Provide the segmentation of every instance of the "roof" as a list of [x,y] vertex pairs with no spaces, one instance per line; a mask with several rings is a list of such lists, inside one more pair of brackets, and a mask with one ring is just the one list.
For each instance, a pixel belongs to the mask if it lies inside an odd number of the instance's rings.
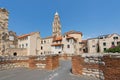
[[64,33],[64,35],[73,34],[79,34],[83,35],[82,32],[71,30],[73,31],[71,31]]
[[53,38],[53,42],[56,41],[62,41],[62,36],[57,36]]
[[22,35],[17,37],[19,38],[18,39],[24,38],[28,36],[30,36],[38,32],[30,32],[32,33]]
[[74,37],[68,36],[67,35],[66,39],[74,39],[76,42],[76,39]]
[[109,38],[113,36],[115,34],[119,35],[120,36],[119,34],[115,33],[111,34],[101,35],[100,36],[93,38],[89,38],[88,40],[96,39],[105,38]]
[[53,38],[53,36],[50,36],[46,37],[41,39],[48,39]]
[[103,38],[107,38],[111,35],[109,34],[105,35],[101,35],[96,38],[98,38],[105,37]]
[[86,40],[82,40],[83,43],[86,43],[88,41]]
[[64,44],[59,43],[61,44],[53,44],[50,46],[62,46]]

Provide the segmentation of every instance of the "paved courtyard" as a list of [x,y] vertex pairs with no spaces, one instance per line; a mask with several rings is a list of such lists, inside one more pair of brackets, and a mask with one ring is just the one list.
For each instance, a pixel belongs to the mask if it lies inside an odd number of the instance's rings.
[[41,70],[36,69],[34,70],[24,68],[20,68],[7,70],[0,71],[0,80],[100,80],[92,77],[80,76],[76,76],[72,74],[71,75],[70,69],[71,71],[71,62],[69,61],[60,61],[60,67],[57,69],[53,71]]

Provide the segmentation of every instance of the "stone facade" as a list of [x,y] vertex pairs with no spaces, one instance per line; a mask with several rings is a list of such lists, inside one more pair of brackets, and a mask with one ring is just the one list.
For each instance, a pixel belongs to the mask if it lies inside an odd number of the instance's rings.
[[[23,49],[27,49],[27,52],[26,50],[27,53],[26,54],[28,55],[26,56],[31,55],[35,55],[33,56],[38,55],[40,55],[40,33],[38,32],[33,32],[29,34],[25,34],[18,37],[18,48]],[[24,52],[23,53],[24,55]]]
[[106,35],[100,36],[99,36],[96,38],[92,38],[87,40],[87,43],[88,53],[98,53],[96,52],[104,53],[105,50],[115,46],[120,45],[120,35],[115,33],[113,34]]

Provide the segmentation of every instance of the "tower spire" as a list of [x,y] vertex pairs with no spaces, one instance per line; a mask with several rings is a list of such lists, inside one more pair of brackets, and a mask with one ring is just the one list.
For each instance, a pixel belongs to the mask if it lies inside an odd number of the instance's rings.
[[61,34],[61,27],[60,20],[58,12],[56,12],[54,16],[53,27],[53,36],[60,36]]

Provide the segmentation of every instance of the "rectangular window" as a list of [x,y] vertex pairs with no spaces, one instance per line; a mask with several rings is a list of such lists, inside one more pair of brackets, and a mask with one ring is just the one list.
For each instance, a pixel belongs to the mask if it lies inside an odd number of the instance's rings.
[[118,39],[118,37],[115,38]]
[[70,45],[67,45],[67,48],[70,48]]
[[10,48],[15,48],[15,45],[10,45]]
[[28,47],[28,44],[26,42],[26,47]]
[[46,43],[45,39],[44,42],[45,43]]
[[43,47],[41,45],[41,50],[43,50]]
[[41,41],[41,44],[43,44],[43,41]]
[[13,41],[14,40],[14,36],[9,36],[9,40]]
[[115,45],[113,41],[111,44],[114,45]]
[[106,46],[106,43],[104,41],[103,46]]
[[66,41],[69,42],[69,39]]
[[108,49],[104,48],[104,52],[105,51]]
[[94,47],[95,47],[95,45],[91,46]]
[[120,45],[120,42],[117,42],[117,45]]
[[118,39],[118,37],[113,37],[113,39]]

